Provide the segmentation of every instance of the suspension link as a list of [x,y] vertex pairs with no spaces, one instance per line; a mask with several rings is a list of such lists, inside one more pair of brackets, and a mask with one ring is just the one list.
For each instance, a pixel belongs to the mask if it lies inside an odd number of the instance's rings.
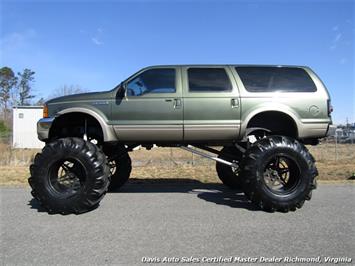
[[218,162],[229,166],[231,167],[238,168],[238,164],[237,164],[234,162],[230,162],[223,159],[217,157],[217,156],[206,153],[190,147],[188,146],[180,146],[181,149],[188,151],[201,156]]

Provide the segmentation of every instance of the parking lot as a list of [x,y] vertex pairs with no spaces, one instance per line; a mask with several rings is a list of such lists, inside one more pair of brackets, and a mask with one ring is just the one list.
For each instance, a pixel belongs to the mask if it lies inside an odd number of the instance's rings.
[[1,249],[3,265],[82,265],[123,264],[127,265],[140,264],[144,259],[181,258],[246,257],[279,257],[290,256],[307,257],[326,256],[355,258],[354,250],[355,236],[354,228],[355,212],[355,186],[351,184],[324,184],[319,186],[310,202],[306,202],[303,208],[295,212],[287,213],[268,213],[257,210],[244,197],[242,193],[235,193],[225,189],[220,184],[205,184],[197,182],[163,183],[151,184],[147,182],[126,185],[121,193],[108,193],[97,210],[81,215],[48,215],[31,196],[28,188],[1,187]]

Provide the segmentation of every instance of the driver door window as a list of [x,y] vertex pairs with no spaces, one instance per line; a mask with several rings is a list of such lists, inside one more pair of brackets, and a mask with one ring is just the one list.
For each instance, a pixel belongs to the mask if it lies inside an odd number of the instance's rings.
[[132,80],[127,84],[127,96],[140,96],[153,93],[176,93],[175,80],[175,69],[152,69],[144,72]]
[[148,141],[174,141],[183,139],[183,117],[181,79],[181,74],[179,68],[166,67],[162,68],[156,68],[148,69],[140,73],[133,77],[125,83],[126,95],[128,97],[123,97],[121,101],[117,101],[112,107],[112,123],[117,135],[120,140],[135,141],[144,139]]

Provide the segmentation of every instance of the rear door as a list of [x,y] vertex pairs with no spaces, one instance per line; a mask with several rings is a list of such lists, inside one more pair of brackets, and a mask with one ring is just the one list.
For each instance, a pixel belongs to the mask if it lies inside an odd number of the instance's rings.
[[183,138],[183,113],[181,95],[182,97],[180,70],[178,67],[155,67],[141,71],[125,82],[126,96],[122,99],[116,96],[116,100],[112,105],[112,123],[119,140],[134,141],[181,141]]
[[187,66],[182,68],[184,108],[184,140],[188,141],[225,140],[232,140],[239,137],[241,108],[238,89],[232,73],[229,67],[221,66]]

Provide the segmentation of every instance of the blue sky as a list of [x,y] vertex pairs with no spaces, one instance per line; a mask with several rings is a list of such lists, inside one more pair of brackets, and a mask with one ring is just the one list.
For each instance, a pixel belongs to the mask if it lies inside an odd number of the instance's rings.
[[46,97],[62,85],[79,85],[88,90],[108,90],[133,73],[145,66],[158,64],[219,63],[282,64],[309,65],[319,75],[329,89],[335,109],[333,120],[338,123],[344,123],[347,116],[350,121],[355,121],[354,20],[354,1],[304,1],[112,1],[1,1],[1,31],[0,35],[1,55],[1,66],[5,65],[11,67],[16,71],[20,71],[26,67],[36,71],[35,93],[40,97]]

